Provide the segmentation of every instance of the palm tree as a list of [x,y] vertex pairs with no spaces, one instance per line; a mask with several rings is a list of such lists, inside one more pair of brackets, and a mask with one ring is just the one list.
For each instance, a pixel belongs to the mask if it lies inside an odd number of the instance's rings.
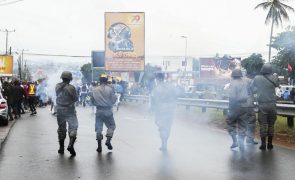
[[273,35],[273,29],[274,23],[277,27],[280,24],[282,24],[282,18],[286,20],[289,20],[289,16],[287,12],[287,10],[294,12],[294,9],[290,6],[287,5],[282,2],[287,0],[266,0],[268,1],[258,4],[255,8],[255,9],[259,8],[263,8],[264,10],[268,10],[268,13],[265,22],[265,24],[268,24],[271,20],[271,30],[269,48],[269,61],[270,63],[271,55],[271,47]]

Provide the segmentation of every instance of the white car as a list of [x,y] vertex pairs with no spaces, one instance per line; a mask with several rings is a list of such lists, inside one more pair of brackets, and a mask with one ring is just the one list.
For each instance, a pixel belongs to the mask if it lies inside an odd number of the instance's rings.
[[8,125],[8,107],[6,99],[4,98],[1,92],[0,93],[0,125]]

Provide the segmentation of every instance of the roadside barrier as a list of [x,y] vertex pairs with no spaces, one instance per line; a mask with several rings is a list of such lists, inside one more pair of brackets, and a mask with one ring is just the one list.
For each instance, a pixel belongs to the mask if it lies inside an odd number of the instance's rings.
[[[179,98],[178,101],[178,105],[183,106],[185,106],[188,111],[191,107],[200,107],[204,113],[206,112],[208,108],[215,109],[219,109],[223,110],[224,115],[226,115],[228,108],[229,101],[227,100],[223,100],[203,99],[199,99],[183,98]],[[277,114],[287,118],[287,123],[288,127],[293,128],[294,126],[295,109],[295,105],[293,104],[287,104],[277,103]],[[124,95],[124,100],[126,101],[133,102],[131,101],[147,103],[149,102],[149,96],[139,95]],[[257,108],[256,111],[257,113]]]

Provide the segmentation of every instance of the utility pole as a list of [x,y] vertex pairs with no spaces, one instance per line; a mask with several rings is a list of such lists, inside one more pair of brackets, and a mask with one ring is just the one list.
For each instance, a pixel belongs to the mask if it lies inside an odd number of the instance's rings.
[[185,75],[186,77],[187,60],[187,41],[188,37],[186,36],[180,36],[185,39],[185,70],[184,68]]
[[21,56],[18,60],[18,64],[19,68],[18,66],[19,72],[19,76],[21,81],[22,79],[22,73],[24,62],[24,51],[28,51],[29,50],[21,49],[23,50],[19,50],[17,51],[21,51],[21,55],[19,56]]
[[5,32],[6,34],[6,55],[8,55],[8,39],[9,33],[15,32],[15,28],[14,30],[6,30],[8,29],[2,30],[0,28],[0,32]]

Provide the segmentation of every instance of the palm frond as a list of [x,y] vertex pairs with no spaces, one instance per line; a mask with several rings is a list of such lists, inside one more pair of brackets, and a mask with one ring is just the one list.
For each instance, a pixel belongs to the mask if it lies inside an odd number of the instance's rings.
[[289,20],[289,16],[286,10],[287,9],[281,8],[279,10],[278,8],[278,13],[281,14],[284,19]]
[[265,10],[269,8],[270,5],[271,7],[271,3],[269,2],[264,2],[259,4],[253,9],[262,8]]
[[280,23],[281,25],[283,21],[282,20],[281,14],[278,12],[277,14],[276,23],[277,27]]
[[274,23],[276,25],[282,24],[282,19],[284,19],[289,20],[289,16],[287,11],[295,12],[295,9],[292,7],[282,2],[283,0],[271,0],[273,1],[266,0],[268,1],[258,4],[255,8],[255,9],[259,8],[263,8],[265,10],[269,9],[265,20],[265,24],[268,24],[272,19]]
[[269,23],[273,16],[273,8],[271,8],[268,12],[268,13],[265,20],[265,24],[268,24]]
[[281,2],[280,5],[286,10],[293,12],[295,12],[294,8],[285,4]]

